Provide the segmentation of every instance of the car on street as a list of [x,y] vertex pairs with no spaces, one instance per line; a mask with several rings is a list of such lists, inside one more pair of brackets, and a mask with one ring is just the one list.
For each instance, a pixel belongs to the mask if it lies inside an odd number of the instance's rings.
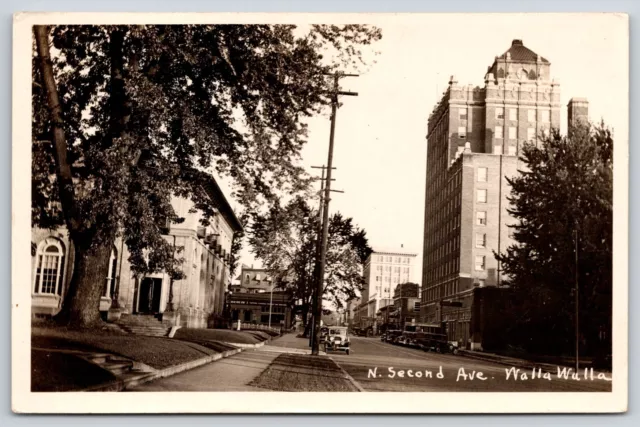
[[346,327],[332,327],[328,329],[327,338],[325,342],[325,352],[334,351],[344,351],[348,356],[350,353],[350,341]]
[[388,330],[385,334],[385,342],[391,343],[395,343],[395,341],[402,333],[402,331],[398,330]]

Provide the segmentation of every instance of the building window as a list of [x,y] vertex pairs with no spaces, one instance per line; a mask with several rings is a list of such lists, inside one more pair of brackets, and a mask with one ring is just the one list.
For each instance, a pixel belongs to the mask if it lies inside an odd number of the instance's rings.
[[61,291],[64,266],[64,251],[62,246],[57,240],[47,239],[41,245],[36,254],[37,258],[36,270],[35,274],[34,293],[60,295]]
[[486,234],[482,233],[477,233],[476,236],[476,247],[479,248],[485,248],[486,246]]
[[478,174],[477,178],[478,182],[486,182],[487,180],[487,168],[485,167],[479,167],[478,170]]
[[413,309],[415,312],[419,312],[420,310],[420,302],[414,302],[414,307]]
[[477,190],[477,202],[480,203],[486,203],[487,201],[487,190],[485,189],[481,189]]
[[535,109],[531,109],[529,110],[528,111],[528,122],[535,122],[536,120],[536,111]]
[[527,131],[527,140],[531,142],[532,142],[536,139],[535,134],[535,128],[528,128]]
[[465,108],[459,108],[458,111],[459,116],[459,120],[467,120],[467,109]]
[[486,225],[487,221],[487,219],[486,212],[482,211],[480,211],[476,213],[476,225]]
[[485,268],[485,256],[476,256],[475,259],[475,270],[480,271],[484,270]]
[[502,146],[501,146],[498,145],[493,147],[493,154],[500,155],[502,155]]
[[517,138],[517,131],[516,127],[511,126],[513,127],[509,127],[509,139],[511,139],[513,140]]
[[459,138],[463,139],[466,138],[466,128],[465,126],[462,126],[458,127],[458,132]]
[[541,122],[545,123],[549,123],[550,121],[550,110],[542,110],[541,113]]
[[497,107],[495,111],[495,118],[498,119],[504,119],[504,109],[501,107]]
[[512,156],[515,156],[517,154],[517,150],[515,146],[509,146],[508,149],[508,154]]
[[509,108],[509,120],[513,120],[513,121],[517,120],[517,111],[515,108],[511,108],[510,110]]
[[109,264],[109,268],[106,280],[103,297],[111,298],[114,296],[115,290],[117,270],[117,252],[114,247],[111,252]]
[[495,138],[498,139],[503,139],[504,135],[503,134],[503,127],[501,126],[496,126],[495,129]]

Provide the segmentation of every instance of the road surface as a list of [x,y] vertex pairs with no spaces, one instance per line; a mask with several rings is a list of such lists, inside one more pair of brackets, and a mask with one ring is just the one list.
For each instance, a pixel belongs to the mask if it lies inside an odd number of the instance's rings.
[[[444,392],[449,391],[489,391],[550,392],[611,391],[611,382],[597,378],[597,372],[593,380],[584,378],[584,371],[580,374],[579,380],[558,378],[557,372],[549,374],[547,378],[533,378],[532,369],[521,369],[516,373],[515,368],[457,355],[426,352],[381,342],[379,338],[352,337],[350,356],[343,353],[329,353],[366,391],[405,391],[409,392],[428,391]],[[511,373],[507,379],[507,370]],[[543,377],[544,372],[538,374]]]

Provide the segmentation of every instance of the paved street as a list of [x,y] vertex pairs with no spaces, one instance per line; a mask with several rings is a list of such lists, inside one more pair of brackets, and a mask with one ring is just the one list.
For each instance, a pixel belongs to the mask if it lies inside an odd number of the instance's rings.
[[[352,351],[348,356],[341,353],[329,354],[367,391],[436,391],[440,392],[451,391],[518,391],[522,392],[545,391],[611,391],[611,382],[600,380],[587,380],[557,379],[557,373],[550,374],[551,380],[540,378],[532,379],[532,370],[519,370],[518,379],[524,373],[528,376],[527,380],[522,379],[514,380],[513,374],[508,380],[505,372],[509,367],[484,361],[448,354],[439,354],[382,343],[379,338],[351,337]],[[467,376],[466,380],[458,373],[461,367]],[[431,371],[433,378],[425,378],[425,371]],[[443,379],[436,378],[441,366]],[[486,380],[479,379],[479,372]]]
[[[551,379],[532,378],[532,371],[520,369],[516,381],[513,373],[507,379],[507,366],[450,354],[439,354],[383,343],[377,338],[352,337],[352,350],[350,355],[335,352],[328,354],[367,391],[443,392],[448,391],[517,391],[522,392],[545,391],[611,391],[611,382],[600,380],[587,380],[559,379],[556,372],[549,375]],[[296,338],[295,334],[287,334],[256,350],[247,350],[226,359],[220,360],[198,368],[136,387],[133,391],[264,391],[248,384],[269,366],[272,361],[281,353],[309,354],[308,339]],[[529,379],[521,379],[521,374],[526,374]],[[464,369],[465,380],[460,369]]]

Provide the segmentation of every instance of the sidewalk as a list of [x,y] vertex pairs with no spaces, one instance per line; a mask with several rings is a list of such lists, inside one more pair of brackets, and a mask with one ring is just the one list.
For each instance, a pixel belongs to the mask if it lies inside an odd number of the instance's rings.
[[268,390],[248,385],[264,371],[279,354],[275,353],[258,351],[247,351],[182,373],[141,385],[133,388],[129,391],[223,391],[268,391]]
[[[309,346],[309,338],[297,338],[298,332],[295,333],[289,333],[271,341],[269,345],[265,345],[261,350],[264,351],[283,353],[306,354],[307,355],[311,354],[311,349]],[[326,352],[320,351],[319,355],[326,355]]]

